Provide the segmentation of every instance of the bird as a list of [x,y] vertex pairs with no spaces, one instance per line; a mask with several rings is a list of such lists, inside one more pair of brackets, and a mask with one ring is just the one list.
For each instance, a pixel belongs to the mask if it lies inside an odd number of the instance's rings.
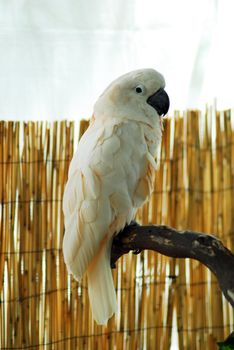
[[114,236],[116,235],[134,220],[137,211],[150,197],[153,191],[155,172],[158,166],[157,153],[161,142],[163,128],[162,117],[167,114],[170,103],[168,95],[165,89],[165,80],[162,74],[151,68],[144,68],[129,72],[115,79],[104,91],[94,104],[93,113],[88,128],[79,141],[77,149],[69,165],[68,178],[64,191],[63,200],[63,207],[65,230],[63,241],[63,257],[68,270],[78,282],[87,275],[89,299],[93,318],[97,324],[106,325],[108,321],[118,309],[116,295],[110,263],[111,247]]

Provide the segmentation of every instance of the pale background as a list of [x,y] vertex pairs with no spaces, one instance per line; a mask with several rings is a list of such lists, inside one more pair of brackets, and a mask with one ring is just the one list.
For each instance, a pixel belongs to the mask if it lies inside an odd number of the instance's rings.
[[234,79],[234,19],[234,0],[86,0],[0,0],[0,119],[44,119],[49,120],[69,118],[78,120],[82,118],[87,118],[91,115],[93,104],[106,86],[113,79],[127,71],[145,67],[155,68],[164,74],[171,101],[171,114],[174,109],[197,108],[204,108],[206,103],[211,104],[217,99],[218,108],[234,107],[233,85]]

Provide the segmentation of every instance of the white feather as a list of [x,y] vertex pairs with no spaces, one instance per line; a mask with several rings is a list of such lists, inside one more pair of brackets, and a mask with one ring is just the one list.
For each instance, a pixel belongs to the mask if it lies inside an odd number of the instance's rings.
[[[143,204],[152,190],[152,179],[150,167],[156,168],[155,156],[157,148],[161,140],[161,126],[159,117],[153,109],[146,104],[146,97],[139,102],[128,85],[143,78],[148,87],[148,94],[164,85],[164,80],[160,74],[151,70],[144,70],[139,73],[131,74],[120,81],[120,85],[116,82],[110,86],[95,105],[94,120],[82,138],[70,165],[68,180],[65,189],[63,204],[63,208],[65,219],[65,232],[63,244],[64,258],[69,271],[79,280],[87,272],[89,296],[94,319],[100,324],[106,324],[107,320],[116,312],[117,306],[114,285],[110,265],[110,251],[113,235],[119,231],[134,218],[137,208]],[[124,91],[119,90],[121,85]]]

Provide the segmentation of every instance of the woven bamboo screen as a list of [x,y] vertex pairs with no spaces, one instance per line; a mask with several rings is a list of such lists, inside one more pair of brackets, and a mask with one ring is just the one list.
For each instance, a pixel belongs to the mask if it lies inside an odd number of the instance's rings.
[[[0,349],[118,349],[148,349],[165,350],[170,349],[172,332],[178,332],[179,349],[216,349],[216,341],[224,339],[233,329],[233,310],[221,294],[214,276],[197,261],[173,259],[148,251],[137,256],[130,254],[121,258],[114,273],[120,313],[116,318],[112,318],[106,327],[97,326],[92,320],[88,300],[86,279],[79,285],[67,274],[61,250],[63,234],[62,197],[69,164],[77,141],[74,136],[77,126],[72,122],[27,122],[0,122],[0,335]],[[164,223],[180,229],[187,228],[217,234],[230,249],[234,251],[234,136],[232,125],[233,117],[230,111],[218,112],[208,110],[204,113],[189,111],[181,115],[175,112],[175,118],[165,120],[165,128],[161,152],[161,165],[156,177],[155,188],[151,201],[138,212],[138,221],[145,223]],[[87,122],[81,122],[80,134],[87,128]]]

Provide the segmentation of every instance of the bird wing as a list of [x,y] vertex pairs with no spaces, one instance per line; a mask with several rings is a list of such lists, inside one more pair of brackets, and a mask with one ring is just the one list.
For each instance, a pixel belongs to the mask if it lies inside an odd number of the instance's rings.
[[65,189],[63,201],[63,208],[65,220],[65,234],[63,244],[64,257],[69,271],[78,279],[80,279],[105,240],[120,230],[133,219],[136,209],[133,202],[134,193],[144,164],[139,164],[139,156],[145,151],[139,139],[141,133],[139,128],[133,123],[119,123],[119,121],[113,121],[110,123],[93,123],[83,136],[80,142],[76,153],[73,158],[69,168],[68,180]]

